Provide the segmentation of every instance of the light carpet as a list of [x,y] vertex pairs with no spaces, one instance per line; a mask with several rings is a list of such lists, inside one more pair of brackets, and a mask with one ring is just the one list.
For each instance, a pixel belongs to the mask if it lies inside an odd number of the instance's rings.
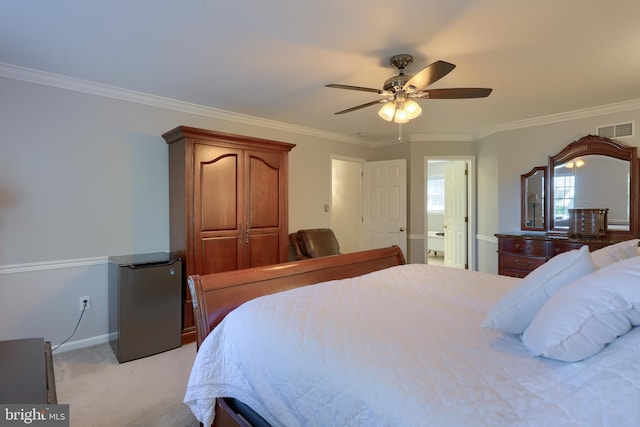
[[70,404],[70,427],[113,426],[141,426],[194,427],[199,425],[187,406],[182,402],[191,368],[195,357],[196,349],[195,343],[188,344],[176,349],[140,359],[120,364],[113,353],[109,343],[57,354],[54,352],[53,357],[58,403]]

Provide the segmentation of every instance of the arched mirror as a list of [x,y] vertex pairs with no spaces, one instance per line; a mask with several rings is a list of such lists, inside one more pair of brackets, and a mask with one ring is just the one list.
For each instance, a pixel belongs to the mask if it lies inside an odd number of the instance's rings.
[[546,173],[547,167],[539,166],[534,168],[529,172],[521,176],[521,229],[532,231],[545,231],[547,224],[546,222],[545,197]]
[[549,199],[547,214],[550,232],[565,233],[569,230],[570,209],[598,209],[607,210],[607,236],[626,238],[637,235],[638,167],[637,148],[626,146],[608,138],[588,135],[570,144],[558,154],[549,158],[549,181],[548,185]]

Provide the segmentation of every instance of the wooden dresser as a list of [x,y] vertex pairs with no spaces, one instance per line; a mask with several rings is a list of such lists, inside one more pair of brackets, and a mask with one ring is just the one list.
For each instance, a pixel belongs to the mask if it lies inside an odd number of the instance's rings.
[[496,234],[498,241],[498,274],[503,275],[522,278],[554,256],[564,252],[579,248],[584,245],[588,245],[591,251],[622,241],[622,239],[593,239],[570,238],[563,236],[554,236],[530,234],[523,233],[519,234]]

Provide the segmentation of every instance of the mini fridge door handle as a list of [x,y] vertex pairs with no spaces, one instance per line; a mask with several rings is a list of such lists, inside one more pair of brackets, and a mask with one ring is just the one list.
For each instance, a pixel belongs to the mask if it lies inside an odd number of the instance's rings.
[[141,264],[128,264],[127,267],[131,269],[137,269],[154,267],[162,265],[172,265],[176,262],[180,260],[179,258],[173,258],[167,261],[149,263]]

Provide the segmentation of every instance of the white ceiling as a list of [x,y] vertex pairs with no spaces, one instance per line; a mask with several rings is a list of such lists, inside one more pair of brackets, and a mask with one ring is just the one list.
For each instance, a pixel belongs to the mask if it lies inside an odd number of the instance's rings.
[[284,123],[332,132],[373,142],[396,138],[399,126],[379,119],[376,106],[339,116],[332,113],[376,99],[376,94],[325,88],[327,82],[378,88],[397,71],[388,64],[393,54],[410,53],[416,58],[406,71],[410,75],[438,59],[456,64],[458,68],[430,87],[489,87],[494,89],[489,98],[460,100],[422,100],[423,115],[403,127],[404,135],[478,137],[510,123],[640,99],[640,0],[398,0],[386,2],[374,0],[119,0],[97,1],[75,0],[1,0],[0,5],[0,62]]

